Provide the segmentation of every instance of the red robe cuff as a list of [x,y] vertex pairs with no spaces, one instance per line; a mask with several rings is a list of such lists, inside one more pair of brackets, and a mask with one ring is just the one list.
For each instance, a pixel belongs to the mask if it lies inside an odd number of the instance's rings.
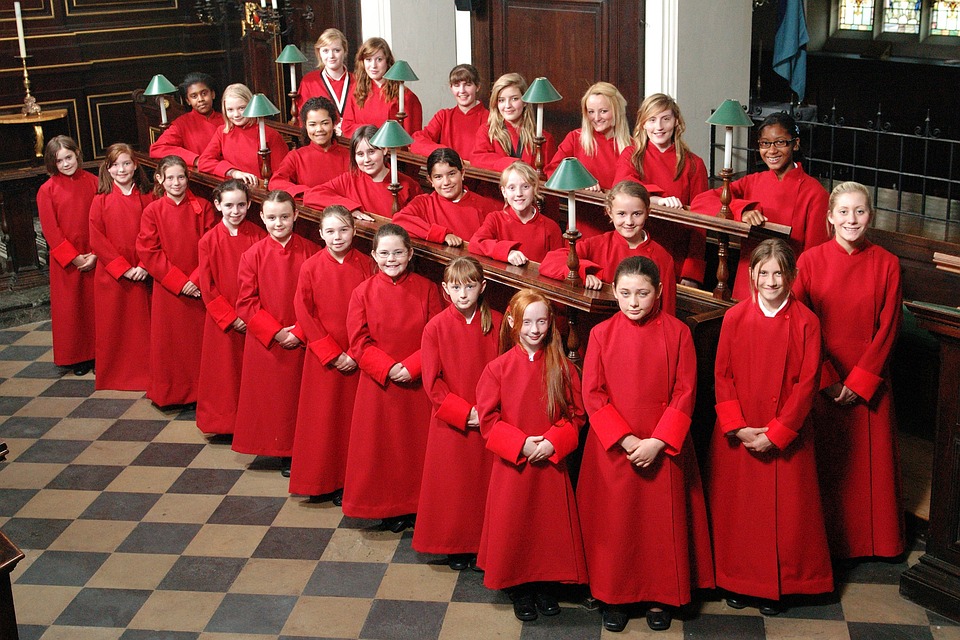
[[473,406],[461,397],[453,393],[448,393],[441,404],[433,414],[435,418],[446,423],[453,428],[463,432],[467,431],[466,424]]
[[439,243],[443,243],[447,234],[449,232],[446,227],[434,223],[430,226],[425,239],[431,242]]
[[526,434],[511,424],[499,420],[490,431],[487,437],[486,448],[510,463],[519,466],[526,461],[522,451],[527,438]]
[[869,403],[877,389],[884,379],[858,366],[854,366],[844,382],[847,387]]
[[122,255],[118,255],[115,259],[105,265],[106,271],[116,280],[120,280],[123,276],[132,266]]
[[825,359],[822,364],[820,379],[819,390],[825,389],[841,381],[841,379],[835,368],[829,360]]
[[68,240],[64,240],[57,247],[49,249],[49,256],[55,259],[59,265],[65,269],[71,264],[73,259],[80,255],[80,253]]
[[421,356],[421,351],[417,350],[400,363],[407,369],[410,374],[412,379],[415,380],[420,378],[422,373]]
[[511,251],[519,248],[521,243],[508,240],[503,240],[501,241],[497,241],[492,250],[491,257],[507,263],[509,254]]
[[645,183],[641,182],[648,192],[649,196],[660,196],[664,193],[664,189],[658,185],[654,183]]
[[307,347],[325,366],[338,358],[344,351],[329,334],[323,338],[307,343]]
[[608,404],[590,416],[590,423],[591,429],[597,437],[605,450],[610,450],[619,445],[623,437],[633,432],[625,420],[612,404]]
[[222,330],[226,331],[237,318],[237,314],[234,306],[229,303],[223,295],[221,295],[209,301],[206,305],[206,309],[208,313]]
[[579,443],[579,437],[577,428],[568,420],[564,419],[556,423],[544,433],[544,439],[548,440],[555,448],[555,453],[548,458],[552,463],[557,464],[578,447]]
[[386,385],[388,378],[389,371],[397,361],[384,351],[374,346],[368,346],[364,351],[358,363],[359,367],[372,378],[381,385]]
[[759,201],[744,200],[738,199],[731,200],[730,208],[736,221],[742,221],[742,215],[745,211],[754,210],[760,212],[762,215],[762,207]]
[[798,433],[788,428],[776,418],[775,418],[766,425],[769,430],[766,432],[767,438],[783,452],[790,444],[797,437]]
[[665,453],[672,456],[680,453],[691,423],[691,417],[676,409],[668,406],[665,410],[651,436],[666,443]]
[[172,267],[160,282],[163,287],[175,295],[181,295],[184,286],[188,281],[187,277],[178,267]]
[[747,426],[739,401],[735,400],[730,400],[719,403],[715,406],[719,425],[722,433],[726,434],[743,427]]
[[188,279],[195,284],[200,283],[199,266],[189,274]]
[[269,348],[276,335],[283,327],[271,314],[261,308],[247,323],[247,328],[261,344],[265,347]]

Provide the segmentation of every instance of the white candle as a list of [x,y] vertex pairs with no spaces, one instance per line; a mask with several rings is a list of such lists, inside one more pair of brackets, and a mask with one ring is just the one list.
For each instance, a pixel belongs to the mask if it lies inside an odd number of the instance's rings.
[[15,2],[14,5],[15,14],[19,48],[20,58],[26,58],[26,52],[25,41],[20,2]]
[[266,0],[260,0],[260,2],[261,8],[265,9],[266,7]]
[[165,97],[162,95],[158,97],[158,101],[160,109],[161,115],[161,124],[167,124],[167,116],[165,104]]
[[273,10],[277,10],[278,9],[278,5],[277,0],[271,0],[271,5]]
[[567,231],[576,231],[576,202],[574,192],[568,192],[568,220]]
[[391,184],[398,184],[398,176],[397,157],[395,148],[390,150],[391,166]]
[[399,89],[399,107],[398,112],[404,112],[404,97],[405,85],[401,81]]
[[733,131],[733,127],[726,127],[725,130],[724,159],[724,163],[722,168],[727,168],[732,169],[732,153]]
[[292,93],[297,93],[297,82],[295,65],[291,64],[290,67],[291,92]]
[[260,149],[263,150],[267,149],[265,130],[265,124],[263,118],[258,118],[259,131],[259,135]]
[[536,137],[541,137],[543,129],[543,107],[542,103],[537,105],[536,122]]

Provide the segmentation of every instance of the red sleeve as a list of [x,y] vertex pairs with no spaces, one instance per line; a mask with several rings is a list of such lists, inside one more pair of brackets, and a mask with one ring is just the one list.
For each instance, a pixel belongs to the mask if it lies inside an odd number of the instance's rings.
[[[819,376],[821,365],[821,337],[819,321],[811,312],[806,321],[797,320],[796,330],[802,331],[803,358],[794,383],[787,398],[776,417],[767,424],[767,438],[782,451],[786,449],[797,436],[812,407],[814,397],[819,388]],[[793,316],[800,315],[794,310]]]
[[367,319],[366,300],[359,288],[353,291],[348,308],[347,321],[347,328],[350,339],[350,351],[358,363],[359,368],[381,385],[386,385],[389,372],[397,360],[376,346],[370,334]]
[[[676,455],[680,452],[689,432],[695,400],[697,376],[696,354],[691,334],[684,324],[680,328],[676,345],[677,352],[676,369],[674,375],[674,384],[668,405],[651,436],[666,443],[665,452],[669,455]],[[668,339],[672,343],[672,336],[668,335]]]
[[[693,280],[699,283],[703,283],[705,270],[705,260],[706,230],[698,227],[689,227],[687,253],[682,265],[678,265],[679,269],[679,277]],[[705,165],[699,157],[690,154],[690,159],[693,163],[693,170],[690,179],[689,191],[692,199],[708,189],[708,180]]]
[[592,331],[588,342],[583,367],[583,379],[582,386],[584,407],[590,417],[590,429],[599,440],[604,450],[609,450],[618,445],[621,440],[632,432],[627,422],[612,404],[607,386],[605,370],[600,355],[601,348],[598,341],[603,339],[596,331]]
[[635,146],[627,146],[621,153],[617,160],[614,179],[613,183],[616,184],[624,180],[631,180],[637,182],[641,182],[636,169],[632,161],[632,155],[635,150]]
[[425,157],[430,155],[433,151],[442,147],[439,143],[445,118],[446,110],[441,110],[436,113],[425,128],[416,131],[412,134],[413,142],[410,147],[411,152]]
[[225,133],[222,128],[218,127],[215,133],[200,156],[198,162],[198,168],[202,172],[222,177],[226,177],[227,170],[235,169],[235,167],[223,159],[223,146]]
[[276,170],[274,170],[268,186],[272,189],[281,189],[295,197],[300,196],[308,188],[304,185],[298,183],[299,178],[297,169],[298,161],[298,155],[295,151],[286,154]]
[[429,196],[416,196],[393,216],[392,222],[406,229],[411,236],[442,244],[449,230],[445,227],[426,220]]
[[187,164],[189,168],[193,168],[197,166],[197,161],[200,155],[187,148],[182,129],[182,124],[179,117],[169,124],[170,125],[150,147],[149,154],[151,158],[159,159],[169,155],[175,155],[181,157]]
[[[569,272],[567,261],[569,254],[569,247],[549,251],[540,263],[539,274],[546,277],[558,280],[564,280]],[[584,243],[577,243],[577,253],[580,258],[579,267],[579,277],[584,281],[587,275],[598,275],[602,267],[597,263],[590,260],[583,255],[586,251]]]
[[[425,324],[443,310],[443,303],[439,291],[439,287],[432,282],[427,292]],[[406,368],[413,379],[417,379],[421,377],[422,373],[422,355],[421,350],[417,350],[409,355],[400,362]]]
[[735,346],[736,334],[735,322],[731,313],[735,308],[728,311],[722,324],[715,362],[715,386],[716,408],[718,426],[722,433],[726,434],[747,426],[737,392],[732,369],[732,350]]
[[276,335],[284,326],[269,313],[262,308],[259,292],[259,277],[257,250],[256,245],[241,256],[238,273],[238,295],[236,307],[237,313],[246,323],[248,331],[265,347],[269,348]]
[[69,268],[73,259],[81,254],[68,239],[60,227],[58,216],[59,212],[58,204],[54,202],[50,192],[52,185],[49,181],[43,185],[37,194],[37,201],[38,211],[43,233],[49,248],[49,256],[65,269]]
[[332,204],[341,204],[351,211],[363,210],[362,204],[348,195],[353,193],[351,182],[354,178],[350,172],[346,172],[321,185],[316,186],[306,190],[303,195],[303,202],[305,206],[320,210]]
[[470,162],[479,167],[498,171],[502,171],[517,159],[506,154],[498,143],[491,141],[489,137],[489,128],[488,124],[484,124],[476,131],[475,143]]
[[580,145],[580,129],[569,132],[561,143],[556,152],[545,165],[544,171],[548,178],[553,174],[563,159],[570,157],[576,157],[576,152]]
[[411,136],[416,132],[422,129],[422,121],[423,119],[422,106],[418,98],[413,91],[406,87],[404,96],[405,102],[404,106],[406,115],[403,125],[403,127]]
[[[341,131],[343,136],[349,138],[353,135],[354,131],[360,126],[356,121],[356,113],[357,107],[354,96],[355,89],[350,91],[344,109],[341,120]],[[353,80],[351,80],[351,85],[353,84]]]
[[[732,198],[730,207],[735,220],[740,221],[744,211],[755,210],[763,213],[759,200],[752,199],[745,193],[747,189],[746,178],[742,178],[731,183],[731,192]],[[691,211],[710,216],[716,216],[721,207],[720,197],[722,186],[712,190],[703,191],[694,198],[690,204]]]
[[89,239],[91,251],[98,256],[98,261],[114,279],[119,280],[132,266],[107,237],[105,231],[103,219],[103,211],[106,204],[106,196],[98,195],[91,204],[89,222]]
[[466,431],[466,422],[472,409],[472,405],[458,395],[451,393],[442,372],[440,351],[441,347],[436,323],[429,323],[424,330],[421,349],[421,374],[423,386],[431,400],[434,408],[433,416],[439,420],[460,431]]
[[501,415],[500,408],[502,384],[500,368],[496,366],[496,361],[486,367],[478,382],[477,391],[477,406],[481,432],[485,439],[487,448],[505,460],[517,466],[524,464],[527,459],[521,454],[527,435],[517,427],[500,419]]
[[898,259],[891,256],[882,270],[877,270],[878,285],[884,286],[884,294],[880,304],[875,333],[872,340],[844,381],[845,385],[868,402],[872,399],[883,379],[882,375],[890,358],[902,320],[902,304],[901,277]]
[[472,253],[490,257],[504,262],[508,261],[509,252],[520,248],[521,242],[511,240],[502,240],[498,237],[496,219],[498,214],[490,213],[469,241],[468,250]]
[[198,271],[198,285],[208,313],[222,330],[226,332],[237,318],[236,308],[221,294],[217,281],[218,266],[215,245],[209,237],[205,236],[201,240],[198,247],[199,264]]
[[156,219],[156,214],[164,204],[161,200],[154,203],[144,210],[141,220],[141,225],[136,243],[137,253],[144,266],[154,280],[174,295],[180,295],[184,286],[190,280],[181,270],[170,262],[161,245],[159,232]]
[[338,358],[345,350],[329,333],[323,325],[318,316],[314,291],[312,271],[307,268],[301,268],[299,276],[297,289],[294,300],[294,307],[298,325],[302,330],[306,347],[325,365],[329,364]]
[[557,464],[578,448],[579,440],[579,431],[585,422],[585,414],[583,406],[581,384],[580,377],[573,365],[569,364],[571,379],[571,396],[568,409],[572,416],[570,419],[562,419],[554,423],[544,434],[544,438],[552,443],[556,452],[548,459]]
[[[265,130],[267,146],[270,151],[270,162],[271,168],[275,166],[278,167],[282,164],[289,152],[289,148],[286,142],[276,129],[266,125]],[[271,185],[271,189],[276,188]]]

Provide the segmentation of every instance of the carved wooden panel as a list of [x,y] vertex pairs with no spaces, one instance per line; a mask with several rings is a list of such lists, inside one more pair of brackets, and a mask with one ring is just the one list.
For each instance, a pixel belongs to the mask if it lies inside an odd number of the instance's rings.
[[63,0],[64,9],[67,15],[112,15],[123,13],[150,11],[174,10],[178,9],[178,0],[111,0],[107,2],[100,0]]
[[88,154],[87,158],[103,157],[107,147],[116,142],[121,141],[131,143],[137,140],[137,127],[131,91],[121,91],[87,96],[90,130],[93,146],[92,152]]

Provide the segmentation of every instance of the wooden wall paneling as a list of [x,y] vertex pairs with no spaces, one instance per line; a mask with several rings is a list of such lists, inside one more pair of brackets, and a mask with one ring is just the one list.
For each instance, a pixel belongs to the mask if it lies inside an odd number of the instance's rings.
[[346,64],[349,69],[353,70],[353,57],[362,42],[360,18],[360,0],[291,0],[289,6],[293,9],[290,19],[292,27],[289,38],[285,38],[285,43],[290,42],[297,45],[310,61],[303,64],[303,74],[315,69],[317,61],[313,46],[321,33],[328,28],[337,28],[346,35],[349,47],[349,57]]
[[247,1],[242,40],[243,61],[245,82],[253,93],[262,93],[281,111],[280,118],[285,114],[286,93],[275,61],[281,50],[280,37],[275,25],[264,25],[256,15],[258,5]]

